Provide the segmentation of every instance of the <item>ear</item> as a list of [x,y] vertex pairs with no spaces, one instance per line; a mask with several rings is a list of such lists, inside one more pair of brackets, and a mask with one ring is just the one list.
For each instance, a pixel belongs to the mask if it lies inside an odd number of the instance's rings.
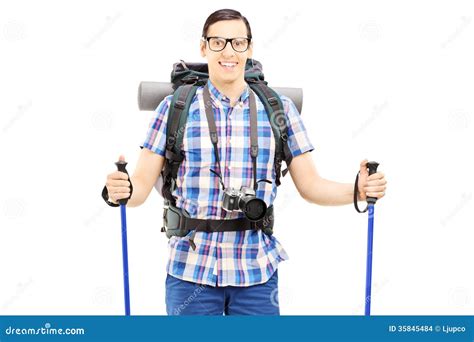
[[247,58],[251,59],[253,55],[253,41],[251,41],[249,47],[247,51]]
[[201,57],[206,57],[206,42],[201,39],[200,42],[200,51]]

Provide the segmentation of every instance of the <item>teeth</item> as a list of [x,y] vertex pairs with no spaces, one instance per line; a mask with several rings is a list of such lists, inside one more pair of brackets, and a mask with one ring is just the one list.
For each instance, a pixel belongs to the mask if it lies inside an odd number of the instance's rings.
[[221,62],[221,65],[228,67],[232,67],[236,65],[236,63],[229,63]]

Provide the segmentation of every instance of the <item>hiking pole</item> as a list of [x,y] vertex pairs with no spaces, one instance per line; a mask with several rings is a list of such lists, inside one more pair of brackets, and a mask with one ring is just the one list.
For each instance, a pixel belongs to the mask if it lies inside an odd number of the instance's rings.
[[[121,215],[122,244],[123,264],[123,270],[124,290],[125,312],[125,316],[130,316],[130,307],[129,284],[128,261],[127,236],[126,209],[126,205],[128,201],[128,198],[118,200],[120,205]],[[120,171],[128,174],[126,168],[127,162],[120,160],[114,164],[116,164],[118,171]]]
[[[368,232],[367,255],[366,278],[365,303],[365,315],[370,317],[371,293],[372,267],[373,234],[374,214],[374,206],[377,200],[376,197],[366,197],[367,206],[362,212],[358,206],[358,185],[360,170],[357,174],[354,186],[354,206],[357,212],[362,213],[369,211],[368,220]],[[377,172],[378,163],[374,161],[366,162],[365,169],[366,173],[368,167],[368,174],[369,176]],[[361,165],[361,171],[362,169],[362,163]]]
[[[367,256],[366,281],[365,307],[365,316],[370,316],[371,300],[371,292],[372,270],[372,261],[373,239],[374,210],[374,208],[377,198],[376,197],[367,197],[368,209],[368,233]],[[376,162],[368,162],[367,166],[369,170],[369,176],[377,172],[377,168],[379,164]]]

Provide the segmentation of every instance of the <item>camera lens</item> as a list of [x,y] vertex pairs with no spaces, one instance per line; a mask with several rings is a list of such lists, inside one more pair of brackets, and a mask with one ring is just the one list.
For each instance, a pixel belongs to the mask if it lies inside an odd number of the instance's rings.
[[256,198],[252,196],[247,196],[242,198],[239,204],[241,209],[245,214],[248,219],[252,221],[259,221],[265,216],[267,208],[266,204],[263,200]]

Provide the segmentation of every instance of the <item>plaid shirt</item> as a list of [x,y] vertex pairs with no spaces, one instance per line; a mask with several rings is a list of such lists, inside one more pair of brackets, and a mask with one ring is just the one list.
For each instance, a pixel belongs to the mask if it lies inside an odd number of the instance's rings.
[[[279,262],[288,259],[286,252],[274,236],[268,236],[260,230],[246,230],[225,232],[197,232],[194,239],[197,248],[193,251],[189,244],[190,233],[184,237],[172,237],[169,241],[169,260],[167,264],[167,271],[170,275],[187,281],[214,286],[248,286],[266,282],[273,274]],[[177,187],[173,193],[176,198],[176,206],[185,209],[192,218],[205,219],[233,219],[245,216],[242,212],[227,213],[221,206],[223,193],[218,177],[209,171],[212,169],[218,171],[208,127],[203,98],[203,87],[199,87],[190,107],[182,147],[185,157],[179,168],[177,180]],[[232,107],[229,100],[208,81],[218,136],[218,144],[222,175],[225,186],[239,189],[243,185],[253,188],[253,171],[250,153],[250,135],[249,86],[244,90],[236,105]],[[257,180],[264,179],[270,180],[272,184],[260,182],[255,196],[265,201],[268,206],[272,205],[277,193],[274,168],[275,140],[271,126],[263,104],[255,94],[257,105],[258,140],[259,150],[257,161]],[[289,147],[293,157],[314,149],[307,135],[306,130],[297,109],[289,98],[281,96],[287,118]],[[168,111],[172,96],[168,96],[160,103],[152,120],[143,147],[163,156],[165,155]],[[274,230],[284,229],[276,224]]]

